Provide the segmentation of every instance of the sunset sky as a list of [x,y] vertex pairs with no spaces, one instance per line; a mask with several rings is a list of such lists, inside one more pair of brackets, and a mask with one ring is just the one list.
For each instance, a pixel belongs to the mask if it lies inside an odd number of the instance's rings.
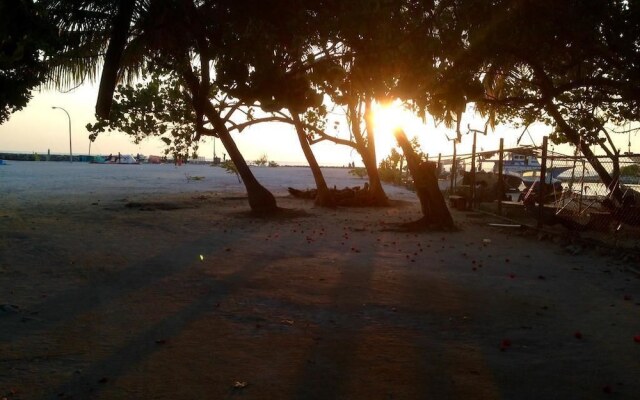
[[[68,120],[64,112],[51,106],[62,107],[70,113],[72,126],[72,145],[74,154],[89,154],[88,133],[85,128],[86,123],[94,122],[94,109],[97,90],[95,86],[87,84],[69,93],[50,91],[36,92],[28,106],[23,110],[12,115],[9,120],[0,126],[0,152],[18,152],[46,154],[49,149],[53,153],[69,154]],[[254,126],[239,134],[235,132],[234,137],[239,147],[248,161],[253,161],[266,154],[268,159],[283,164],[306,164],[293,128],[289,125],[271,123]],[[398,107],[390,111],[380,112],[376,119],[377,129],[377,151],[379,160],[385,157],[394,143],[391,130],[398,124],[404,127],[409,137],[418,136],[424,152],[434,156],[439,152],[449,156],[452,152],[452,145],[445,136],[453,137],[455,133],[441,125],[436,127],[431,119],[425,123]],[[148,139],[136,146],[124,133],[101,134],[91,146],[91,155],[123,153],[151,155],[163,155],[164,143],[157,139]],[[312,147],[321,165],[343,165],[355,161],[356,165],[361,165],[361,158],[352,149],[330,143],[319,143]],[[503,126],[485,136],[478,135],[478,150],[497,150],[500,136],[505,138],[505,147],[514,147],[522,130]],[[471,152],[472,135],[464,135],[468,123],[475,129],[482,129],[484,121],[469,111],[462,122],[463,139],[458,146],[458,154]],[[551,129],[543,125],[530,129],[531,137],[526,133],[520,143],[525,145],[541,144],[543,135],[550,133]],[[206,137],[201,143],[199,155],[210,159],[213,155],[213,140]],[[627,135],[618,135],[615,142],[626,152]],[[219,141],[216,142],[216,154],[221,157],[226,152]],[[567,146],[555,148],[560,151],[572,152]],[[347,131],[339,131],[338,136],[348,138]],[[632,142],[638,141],[633,135]],[[640,149],[632,147],[637,153]]]

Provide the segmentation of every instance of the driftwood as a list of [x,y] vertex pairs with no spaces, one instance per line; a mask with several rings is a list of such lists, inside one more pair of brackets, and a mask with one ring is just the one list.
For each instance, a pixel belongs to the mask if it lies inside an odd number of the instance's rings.
[[[332,196],[336,206],[357,207],[362,207],[375,206],[376,202],[374,196],[370,193],[368,183],[365,183],[364,187],[362,188],[358,186],[352,187],[346,187],[342,189],[333,188],[328,190],[331,196]],[[287,189],[293,197],[305,199],[315,199],[317,195],[317,189],[311,189],[301,190],[290,187]]]

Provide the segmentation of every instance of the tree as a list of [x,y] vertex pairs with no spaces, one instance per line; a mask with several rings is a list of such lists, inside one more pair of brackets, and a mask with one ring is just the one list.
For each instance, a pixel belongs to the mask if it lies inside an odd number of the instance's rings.
[[[98,102],[96,108],[98,117],[104,118],[110,114],[114,88],[113,76],[129,76],[154,69],[174,73],[189,94],[189,100],[196,116],[198,134],[212,134],[219,138],[233,161],[245,185],[252,211],[260,213],[272,213],[278,209],[274,196],[256,180],[230,134],[228,121],[208,98],[212,88],[211,77],[224,72],[218,70],[225,51],[233,46],[227,41],[232,40],[228,25],[232,18],[245,18],[230,11],[230,7],[219,7],[219,3],[178,0],[162,2],[150,2],[121,0],[116,4],[104,1],[87,2],[76,0],[62,2],[52,1],[48,5],[57,14],[56,22],[68,39],[67,54],[76,57],[69,63],[60,65],[61,76],[68,78],[73,71],[79,72],[79,78],[83,78],[93,70],[95,74],[96,61],[103,58],[94,50],[107,48]],[[76,7],[70,17],[63,12],[70,6]],[[91,59],[91,64],[83,67],[83,59]]]
[[317,187],[316,206],[335,206],[332,194],[329,190],[319,165],[310,146],[310,131],[321,130],[324,124],[325,109],[322,105],[322,95],[312,86],[310,77],[314,72],[318,54],[322,54],[322,45],[314,41],[318,34],[319,24],[316,13],[317,4],[282,2],[257,3],[240,1],[233,4],[237,12],[246,17],[233,19],[234,24],[231,30],[234,43],[225,54],[217,81],[228,93],[248,103],[259,105],[260,109],[269,116],[263,119],[293,124],[301,147],[311,169]]
[[414,186],[420,202],[423,215],[421,219],[407,225],[408,228],[415,229],[437,228],[438,229],[452,229],[454,226],[452,217],[441,193],[438,187],[438,181],[435,163],[422,161],[421,157],[415,152],[405,134],[402,130],[396,130],[395,136],[407,159],[407,165],[414,180]]
[[101,133],[106,131],[115,132],[122,132],[130,135],[135,143],[139,143],[148,137],[159,137],[167,146],[164,155],[170,155],[175,159],[179,159],[192,157],[197,158],[197,150],[199,138],[197,131],[197,116],[191,104],[189,95],[181,85],[179,80],[174,74],[162,75],[156,72],[149,75],[144,83],[138,83],[134,85],[119,85],[116,89],[110,107],[109,119],[99,119],[95,124],[87,124],[87,129],[90,133],[90,139],[94,140]]
[[47,62],[57,43],[57,34],[53,26],[48,23],[42,5],[31,0],[0,1],[0,124],[6,121],[13,112],[20,110],[26,106],[32,96],[31,91],[45,81],[48,68]]
[[[610,191],[615,204],[622,205],[622,191],[619,185],[620,170],[617,157],[619,153],[611,138],[616,126],[640,119],[640,4],[621,0],[605,1],[594,0],[553,2],[548,1],[476,0],[457,2],[456,8],[449,14],[457,36],[455,48],[460,49],[459,56],[442,75],[442,83],[448,84],[448,90],[443,91],[442,102],[453,99],[458,102],[476,102],[479,110],[488,115],[492,123],[508,122],[524,125],[539,121],[554,127],[552,139],[556,143],[567,142],[579,148]],[[595,155],[598,149],[611,158],[613,169],[609,171]],[[505,26],[509,26],[509,35],[505,34]]]
[[[337,34],[335,39],[340,41],[340,45],[334,47],[334,55],[319,62],[316,68],[317,72],[313,78],[316,84],[331,100],[335,104],[342,106],[345,112],[345,117],[352,140],[340,139],[322,131],[312,131],[312,143],[316,143],[322,140],[327,140],[354,148],[360,154],[369,179],[369,190],[373,205],[384,206],[388,205],[388,199],[381,183],[377,168],[375,140],[375,127],[373,123],[372,105],[378,99],[386,100],[386,95],[381,94],[380,80],[389,76],[377,75],[382,70],[368,69],[371,49],[360,49],[348,42],[350,38],[355,44],[357,36],[371,32],[364,32],[356,33],[344,28],[345,33],[346,39]],[[365,14],[359,13],[353,17],[363,19]],[[355,12],[352,8],[344,12]]]

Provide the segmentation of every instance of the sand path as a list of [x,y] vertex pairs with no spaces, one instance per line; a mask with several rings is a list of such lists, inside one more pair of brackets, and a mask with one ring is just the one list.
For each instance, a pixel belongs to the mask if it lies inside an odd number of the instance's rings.
[[225,399],[425,399],[429,398],[518,399],[557,399],[636,398],[640,390],[640,345],[633,338],[640,334],[640,280],[616,260],[587,250],[573,256],[562,246],[511,230],[500,231],[487,226],[488,216],[454,213],[460,232],[409,234],[384,231],[387,223],[416,219],[420,210],[415,202],[400,202],[387,209],[320,209],[307,202],[280,196],[279,205],[295,211],[273,219],[249,218],[246,201],[232,191],[183,190],[183,194],[140,192],[75,193],[73,197],[18,195],[17,189],[0,201],[0,330],[0,395],[10,399]]

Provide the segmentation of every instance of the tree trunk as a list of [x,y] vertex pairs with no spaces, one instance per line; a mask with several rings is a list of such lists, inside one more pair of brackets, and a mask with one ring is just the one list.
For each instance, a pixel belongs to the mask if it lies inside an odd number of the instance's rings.
[[[590,146],[585,141],[581,139],[580,133],[575,130],[566,122],[557,108],[553,103],[547,101],[546,109],[560,128],[570,142],[580,150],[598,175],[602,182],[611,192],[612,197],[621,205],[623,194],[618,182],[618,177],[619,171],[619,167],[614,169],[614,176],[612,176],[602,164],[597,156],[593,152]],[[617,175],[615,169],[618,169]]]
[[205,107],[205,113],[214,126],[219,138],[236,167],[241,178],[246,188],[250,207],[252,212],[263,215],[268,214],[272,214],[278,210],[277,204],[274,195],[261,185],[254,176],[241,153],[237,147],[229,131],[213,106],[207,101],[208,106]]
[[298,114],[294,111],[290,110],[290,111],[299,141],[304,154],[308,162],[316,184],[317,192],[315,203],[316,205],[324,207],[335,207],[335,200],[332,194],[329,190],[319,165],[317,162],[307,138],[306,132]]
[[437,177],[436,164],[432,162],[423,162],[413,149],[405,134],[401,129],[395,132],[396,139],[403,151],[406,158],[408,168],[414,180],[414,184],[416,192],[420,201],[423,218],[415,223],[415,224],[424,228],[430,227],[434,227],[442,229],[449,229],[454,227],[453,220],[442,194],[439,189]]
[[[371,205],[378,206],[388,206],[388,199],[381,183],[376,163],[374,137],[373,130],[369,131],[367,141],[364,137],[360,128],[360,120],[358,119],[354,104],[348,104],[350,114],[354,117],[351,118],[351,127],[356,145],[356,149],[361,156],[369,179],[369,192],[371,199]],[[365,111],[365,123],[369,124],[366,120],[368,116]]]
[[388,198],[382,186],[377,165],[375,141],[375,130],[372,118],[373,118],[371,107],[372,100],[368,99],[365,106],[365,114],[364,114],[367,133],[367,145],[365,150],[368,160],[365,164],[369,178],[370,188],[370,192],[377,205],[386,206],[389,204]]
[[573,145],[580,149],[600,178],[610,191],[613,199],[621,206],[623,194],[618,181],[618,171],[614,171],[615,177],[610,174],[595,155],[590,147],[581,137],[580,133],[574,129],[566,122],[558,108],[553,102],[554,88],[553,83],[542,67],[534,63],[529,62],[530,66],[532,67],[541,87],[542,92],[546,99],[544,108],[567,138]]
[[130,24],[134,11],[135,0],[119,0],[118,9],[113,25],[107,50],[105,56],[96,105],[96,114],[101,118],[107,119],[109,117],[113,96],[116,86],[122,55],[124,51],[129,33]]
[[254,176],[241,153],[237,147],[231,135],[219,113],[207,98],[205,101],[199,94],[200,87],[199,80],[192,71],[184,71],[182,76],[190,91],[194,102],[201,101],[201,104],[194,105],[194,107],[202,107],[203,112],[207,117],[210,123],[212,123],[217,134],[235,165],[247,191],[248,199],[252,212],[259,214],[270,214],[275,213],[278,209],[275,198],[272,193],[262,186]]

